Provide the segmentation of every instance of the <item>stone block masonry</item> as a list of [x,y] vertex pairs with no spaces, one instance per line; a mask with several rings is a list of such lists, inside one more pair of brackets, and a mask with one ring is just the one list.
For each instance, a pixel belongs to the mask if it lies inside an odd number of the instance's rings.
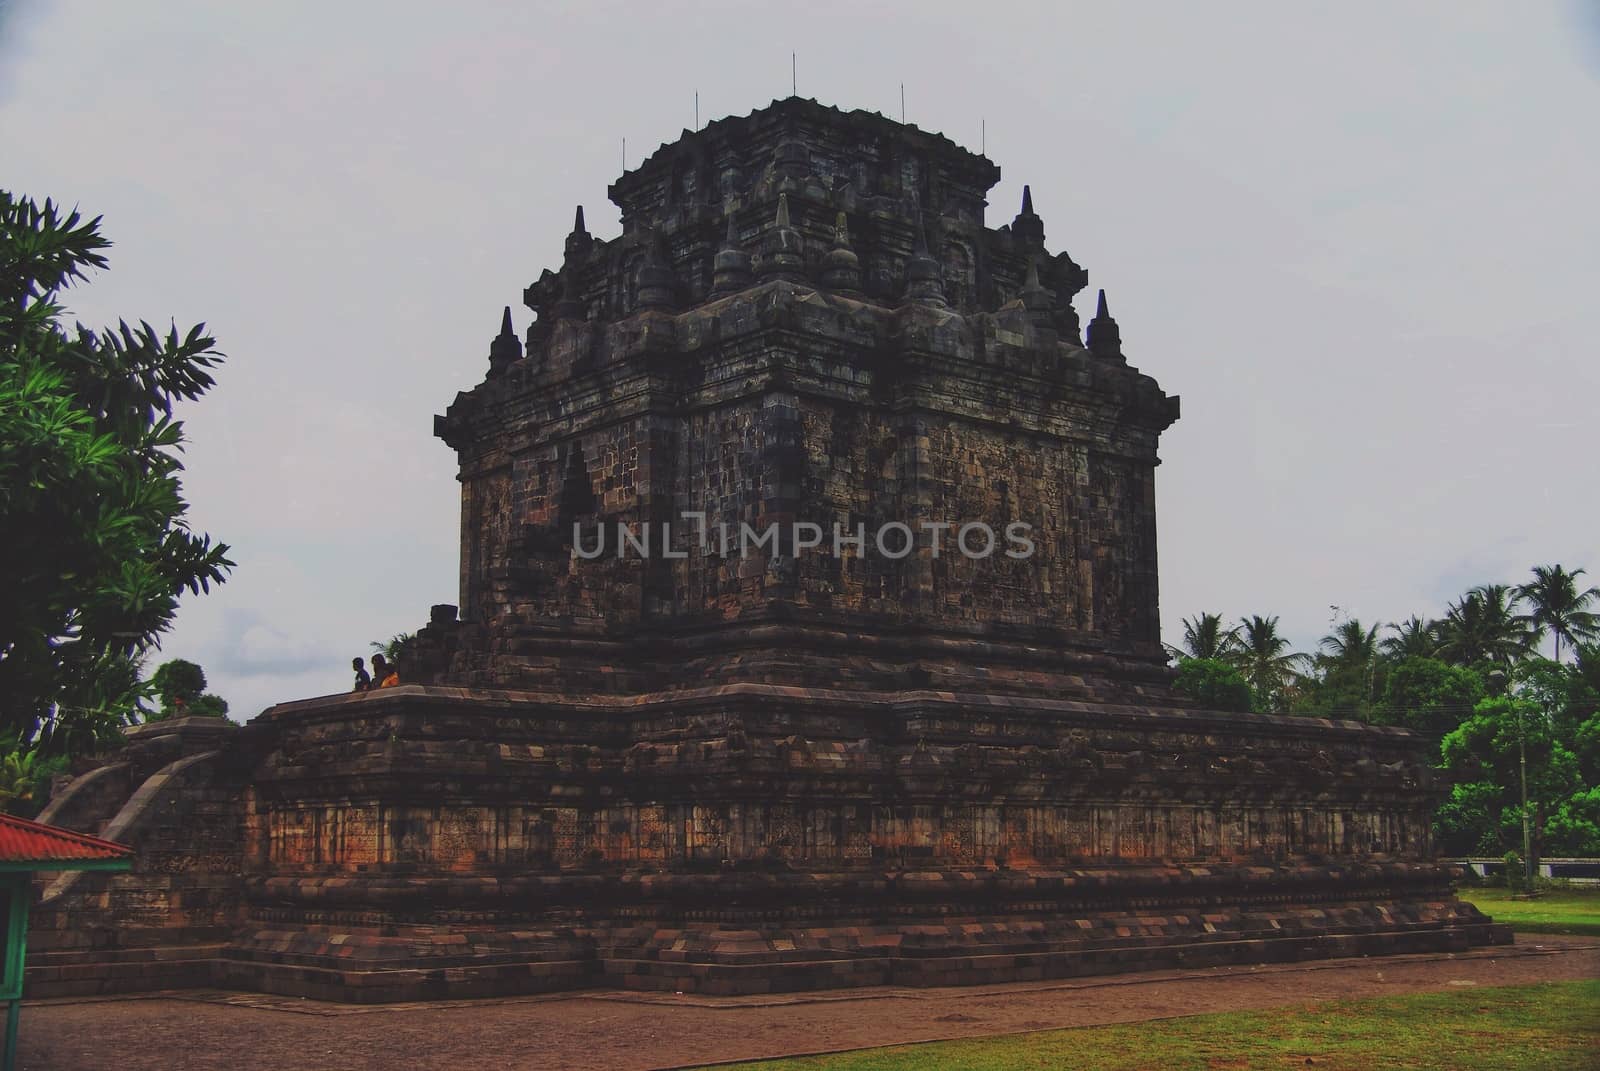
[[[545,271],[523,294],[536,319],[520,337],[507,309],[481,384],[457,396],[434,430],[459,455],[462,496],[460,607],[436,606],[396,689],[279,704],[237,731],[155,745],[153,726],[53,803],[65,824],[125,829],[142,850],[131,875],[87,875],[46,889],[29,981],[33,995],[201,983],[362,1002],[612,985],[716,993],[1022,980],[1145,968],[1439,949],[1510,940],[1510,933],[1455,898],[1429,838],[1436,786],[1423,740],[1398,728],[1202,711],[1173,693],[1159,634],[1154,492],[1158,440],[1179,404],[1129,362],[1103,293],[1085,334],[1071,303],[1089,277],[1065,252],[1049,253],[1030,192],[1009,224],[988,228],[983,213],[999,168],[941,137],[873,115],[792,99],[685,134],[611,186],[623,233],[596,239],[578,212],[559,271]],[[730,555],[695,535],[689,516],[716,530],[907,526],[917,543],[904,557],[778,537],[769,553]],[[1026,526],[1036,545],[1028,556],[950,554],[950,533],[969,522]],[[621,528],[638,540],[671,526],[672,546],[643,553],[580,554],[573,533]],[[948,523],[943,554],[929,529]]]

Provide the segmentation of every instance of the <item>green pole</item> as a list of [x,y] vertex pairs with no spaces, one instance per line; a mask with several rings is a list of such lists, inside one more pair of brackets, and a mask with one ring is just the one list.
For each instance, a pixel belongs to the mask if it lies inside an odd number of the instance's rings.
[[7,873],[0,880],[0,897],[4,902],[6,944],[3,971],[0,975],[0,998],[8,1003],[3,1055],[3,1071],[14,1071],[21,997],[25,964],[25,951],[31,882],[29,872]]

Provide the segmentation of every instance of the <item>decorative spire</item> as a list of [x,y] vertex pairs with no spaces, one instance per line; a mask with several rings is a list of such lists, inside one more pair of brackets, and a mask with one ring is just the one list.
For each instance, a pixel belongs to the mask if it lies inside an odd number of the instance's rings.
[[678,283],[668,259],[660,230],[652,230],[647,246],[646,255],[638,270],[637,279],[636,308],[670,310],[676,306]]
[[942,307],[947,306],[942,284],[942,274],[938,262],[931,256],[925,230],[921,220],[920,210],[914,207],[912,212],[915,231],[915,242],[913,254],[906,262],[905,268],[906,278],[905,300]]
[[566,238],[565,245],[566,256],[569,260],[586,252],[592,243],[592,238],[585,226],[583,207],[579,204],[576,208],[573,229]]
[[727,231],[723,248],[715,255],[713,264],[712,296],[718,297],[747,288],[753,280],[752,259],[741,246],[736,215],[730,211],[727,218]]
[[[1034,215],[1031,193],[1031,187],[1025,183],[1023,191],[1022,200],[1021,215]],[[581,220],[581,206],[579,210]]]
[[510,306],[505,306],[500,333],[491,343],[490,356],[490,377],[496,376],[512,363],[522,358],[523,352],[521,344],[513,328]]
[[1040,283],[1037,258],[1030,258],[1024,283],[1020,296],[1023,307],[1031,313],[1048,314],[1054,305],[1054,295]]
[[1042,248],[1044,244],[1044,229],[1042,220],[1034,211],[1031,188],[1025,184],[1023,194],[1021,210],[1011,223],[1011,231],[1014,236],[1026,244]]
[[1120,361],[1124,359],[1121,347],[1120,331],[1116,322],[1109,313],[1104,289],[1099,289],[1097,310],[1093,319],[1089,322],[1086,332],[1086,347],[1097,356]]
[[804,277],[803,237],[791,225],[787,198],[787,194],[780,193],[773,230],[769,232],[763,245],[761,262],[758,267],[758,274],[765,278],[786,278],[802,282]]
[[836,234],[834,247],[823,259],[821,280],[824,286],[840,292],[859,292],[861,284],[861,271],[859,258],[850,246],[846,212],[839,211],[836,218]]

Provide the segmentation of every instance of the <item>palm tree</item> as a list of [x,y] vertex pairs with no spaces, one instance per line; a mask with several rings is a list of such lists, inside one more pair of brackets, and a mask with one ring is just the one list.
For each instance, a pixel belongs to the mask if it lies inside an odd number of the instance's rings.
[[386,641],[372,641],[370,646],[376,652],[383,654],[390,663],[401,663],[407,660],[416,638],[414,633],[403,632],[395,635]]
[[1370,664],[1376,656],[1378,647],[1377,639],[1378,625],[1368,629],[1363,629],[1358,619],[1350,618],[1340,623],[1332,633],[1323,637],[1319,644],[1326,653],[1325,660],[1338,665],[1364,667]]
[[1600,637],[1600,616],[1586,608],[1600,597],[1600,588],[1591,587],[1581,592],[1577,589],[1577,578],[1585,574],[1585,570],[1581,568],[1569,573],[1561,565],[1533,567],[1534,581],[1515,588],[1517,596],[1530,603],[1532,610],[1520,618],[1540,639],[1547,630],[1554,636],[1556,662],[1560,663],[1563,639],[1570,647]]
[[1202,613],[1195,618],[1184,620],[1184,635],[1181,647],[1168,649],[1175,656],[1181,658],[1210,659],[1226,659],[1235,649],[1238,641],[1237,629],[1223,631],[1221,614]]
[[1275,711],[1283,707],[1283,693],[1297,678],[1300,667],[1308,660],[1306,655],[1289,651],[1290,642],[1277,631],[1278,618],[1253,615],[1241,619],[1240,625],[1233,631],[1235,646],[1230,656],[1257,696]]
[[1514,611],[1521,595],[1506,585],[1492,584],[1474,587],[1457,602],[1450,605],[1439,627],[1439,656],[1449,662],[1465,666],[1487,663],[1507,665],[1526,654],[1534,639],[1524,620]]
[[1395,633],[1381,640],[1379,645],[1383,655],[1392,661],[1397,662],[1409,657],[1433,658],[1438,649],[1438,623],[1425,621],[1417,616],[1413,616],[1400,623],[1390,623],[1387,627]]
[[1359,678],[1363,702],[1371,702],[1375,688],[1374,670],[1378,652],[1378,625],[1364,629],[1358,619],[1350,618],[1338,623],[1333,632],[1320,639],[1321,652],[1315,660],[1324,668],[1324,681],[1335,675],[1347,679],[1351,676]]

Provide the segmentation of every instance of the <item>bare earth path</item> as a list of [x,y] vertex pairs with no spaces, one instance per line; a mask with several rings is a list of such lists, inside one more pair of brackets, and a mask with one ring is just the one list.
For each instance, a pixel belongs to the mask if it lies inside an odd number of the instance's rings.
[[297,1071],[304,1068],[356,1071],[604,1068],[631,1071],[889,1044],[1142,1020],[1476,985],[1502,985],[1600,977],[1600,940],[1527,935],[1510,949],[1194,971],[1163,971],[1060,982],[930,990],[874,989],[860,992],[718,999],[594,991],[578,995],[359,1007],[249,994],[197,991],[143,997],[44,1001],[24,1005],[18,1065],[25,1071]]

